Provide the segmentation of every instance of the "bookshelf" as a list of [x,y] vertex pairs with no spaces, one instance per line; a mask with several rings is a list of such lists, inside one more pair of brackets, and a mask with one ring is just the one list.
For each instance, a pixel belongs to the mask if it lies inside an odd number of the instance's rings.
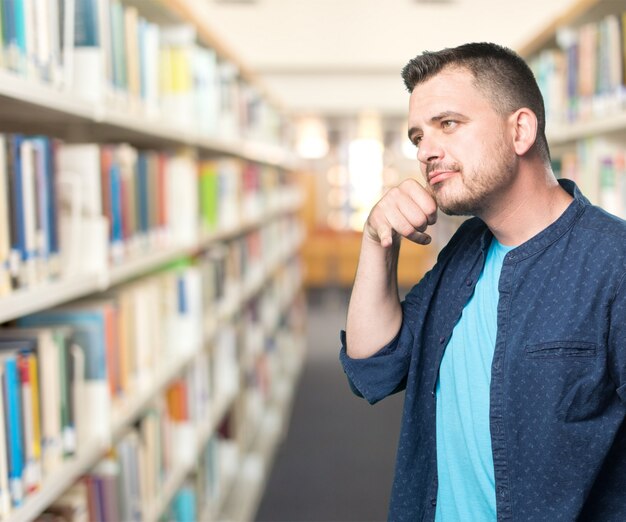
[[579,0],[551,24],[538,33],[536,37],[518,49],[529,62],[536,76],[546,102],[546,132],[551,148],[555,174],[575,180],[589,200],[621,218],[626,218],[626,49],[623,44],[626,18],[626,3],[622,0]]
[[[212,36],[205,5],[189,0],[52,0],[41,5],[18,0],[0,5],[0,137],[0,209],[9,219],[0,229],[0,345],[29,321],[45,321],[59,309],[102,311],[104,377],[88,376],[95,345],[79,346],[79,326],[37,325],[37,349],[21,348],[9,357],[44,358],[43,331],[69,337],[54,348],[61,356],[60,368],[73,376],[59,385],[70,402],[72,435],[57,433],[65,454],[47,469],[33,490],[21,495],[0,491],[0,520],[32,521],[64,499],[91,515],[110,506],[94,506],[89,487],[111,488],[112,481],[130,480],[124,474],[129,456],[142,461],[133,473],[141,475],[147,463],[159,472],[136,492],[143,503],[136,517],[145,521],[169,520],[184,488],[208,472],[220,498],[205,498],[197,491],[197,510],[205,520],[252,519],[273,452],[264,450],[262,472],[250,477],[251,462],[259,458],[259,448],[274,448],[284,431],[267,428],[268,418],[284,427],[289,415],[290,401],[303,358],[300,251],[305,235],[298,215],[304,198],[296,181],[300,164],[284,144],[285,122],[279,106],[251,71]],[[231,465],[230,473],[196,469],[211,443],[225,468]],[[46,457],[49,447],[40,449],[29,431],[24,438],[24,462]],[[33,414],[24,402],[22,414],[30,419],[59,415],[43,397]],[[244,515],[230,513],[241,490],[254,492]],[[103,420],[88,429],[88,411],[102,408]],[[173,448],[183,434],[189,442],[182,458]],[[87,404],[80,391],[96,393],[104,402]],[[34,372],[21,377],[22,387],[32,383]],[[141,325],[158,333],[135,334]],[[18,184],[26,199],[14,198]],[[0,450],[14,452],[15,440]],[[144,439],[158,432],[159,443]],[[257,433],[251,444],[246,433]],[[28,246],[29,234],[38,240]],[[198,373],[205,364],[208,374]]]

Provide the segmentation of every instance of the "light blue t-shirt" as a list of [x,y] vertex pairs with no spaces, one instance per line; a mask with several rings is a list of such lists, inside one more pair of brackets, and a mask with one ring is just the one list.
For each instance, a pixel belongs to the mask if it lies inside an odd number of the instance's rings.
[[495,347],[497,328],[498,284],[504,257],[513,248],[502,245],[494,238],[488,251],[484,267],[473,295],[464,308],[461,318],[455,327],[442,359],[436,391],[437,404],[436,415],[438,490],[435,522],[473,521],[471,522],[496,521],[495,483],[489,420],[491,366]]

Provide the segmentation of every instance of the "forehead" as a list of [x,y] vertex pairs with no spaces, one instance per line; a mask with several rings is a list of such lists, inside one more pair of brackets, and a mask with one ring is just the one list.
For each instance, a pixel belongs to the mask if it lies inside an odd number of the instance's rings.
[[469,115],[489,109],[494,110],[483,92],[476,87],[474,76],[468,71],[464,69],[444,69],[443,71],[423,82],[416,85],[411,94],[409,102],[409,120],[429,119],[434,115],[447,111],[451,111]]

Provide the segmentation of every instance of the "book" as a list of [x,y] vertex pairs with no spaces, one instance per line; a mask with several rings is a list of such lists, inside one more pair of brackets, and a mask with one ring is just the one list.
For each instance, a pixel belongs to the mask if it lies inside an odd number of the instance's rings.
[[100,165],[100,149],[98,144],[66,144],[59,146],[56,154],[58,199],[60,209],[59,222],[60,247],[63,267],[65,275],[103,271],[107,264],[108,223],[103,215],[102,204]]
[[[4,395],[4,386],[0,386],[0,426],[3,426],[0,430],[0,517],[4,518],[8,516],[10,512],[12,503],[11,494],[9,487],[9,470],[7,456],[7,440],[6,431],[4,428],[7,424]],[[4,383],[4,365],[0,363],[0,383]]]
[[41,464],[41,441],[39,395],[37,372],[37,360],[34,351],[30,348],[19,352],[17,360],[20,381],[25,454],[24,467],[24,489],[26,494],[30,494],[40,488],[42,479]]
[[119,466],[115,459],[109,458],[105,458],[90,472],[90,482],[94,487],[93,495],[97,496],[96,509],[99,515],[97,520],[108,521],[123,520],[120,518],[119,501]]
[[5,135],[0,134],[0,296],[6,295],[11,292],[11,275],[10,270],[11,248],[11,241],[9,192],[9,184],[7,168],[7,160],[6,139]]
[[194,489],[191,484],[187,483],[179,490],[174,498],[172,511],[174,518],[172,519],[178,522],[188,522],[197,520],[196,499],[196,494]]
[[106,0],[74,0],[75,4],[72,58],[72,71],[71,82],[72,90],[80,97],[90,102],[100,103],[104,100],[105,86],[105,57],[100,38],[102,12],[98,4]]
[[24,497],[24,444],[22,428],[22,406],[20,398],[20,380],[17,359],[19,351],[24,347],[24,343],[10,342],[0,343],[0,363],[4,368],[3,392],[6,406],[6,416],[7,448],[9,467],[9,486],[12,506],[17,507],[23,504]]
[[23,287],[26,283],[25,261],[27,256],[26,251],[26,244],[24,220],[24,204],[21,156],[23,135],[11,135],[8,142],[9,164],[9,184],[11,196],[11,241],[12,249],[10,266],[12,278],[12,283],[14,288]]

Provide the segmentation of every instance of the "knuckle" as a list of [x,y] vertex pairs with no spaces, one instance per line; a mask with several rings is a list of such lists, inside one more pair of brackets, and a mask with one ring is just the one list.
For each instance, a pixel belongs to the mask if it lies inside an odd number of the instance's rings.
[[414,228],[420,232],[426,229],[427,225],[428,225],[428,221],[425,215],[420,215],[415,219],[414,224]]
[[407,223],[408,224],[404,224],[400,227],[399,228],[398,232],[402,235],[406,237],[411,237],[412,235],[416,233],[416,231],[414,227]]
[[398,185],[389,189],[386,194],[387,198],[385,199],[396,199],[400,196],[401,191]]

